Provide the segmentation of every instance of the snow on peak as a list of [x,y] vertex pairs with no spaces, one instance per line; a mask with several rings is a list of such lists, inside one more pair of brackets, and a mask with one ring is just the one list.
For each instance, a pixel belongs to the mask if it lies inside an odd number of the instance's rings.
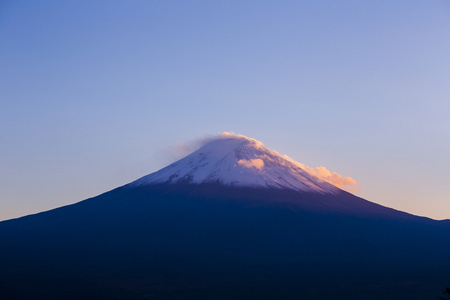
[[303,165],[294,161],[286,156],[281,156],[276,152],[268,149],[260,142],[242,135],[230,133],[224,133],[214,138],[208,139],[207,143],[199,149],[187,156],[156,172],[143,177],[131,183],[130,186],[138,186],[163,183],[172,184],[184,182],[196,184],[207,183],[218,183],[233,186],[262,187],[286,189],[309,192],[330,193],[337,193],[341,189],[313,175],[304,169]]

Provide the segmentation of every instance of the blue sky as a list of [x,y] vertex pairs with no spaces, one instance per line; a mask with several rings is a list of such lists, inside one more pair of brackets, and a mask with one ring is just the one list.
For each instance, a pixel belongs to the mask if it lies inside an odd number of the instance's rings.
[[0,6],[0,219],[12,218],[76,202],[99,194],[157,170],[173,161],[170,149],[176,142],[187,142],[198,137],[231,130],[259,140],[268,147],[312,167],[321,166],[358,181],[360,188],[357,194],[371,201],[412,213],[439,219],[450,218],[450,34],[450,3],[446,1],[343,1],[3,1]]

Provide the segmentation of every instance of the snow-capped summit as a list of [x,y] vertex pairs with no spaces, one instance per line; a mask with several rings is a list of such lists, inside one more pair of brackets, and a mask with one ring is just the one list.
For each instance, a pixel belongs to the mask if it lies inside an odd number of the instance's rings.
[[131,183],[130,186],[138,186],[163,183],[174,184],[182,182],[195,184],[210,183],[218,183],[231,186],[264,187],[269,188],[290,189],[307,192],[332,193],[339,193],[339,188],[313,175],[305,170],[302,165],[267,148],[260,141],[236,134],[224,133],[215,138],[211,139],[203,146],[189,155],[170,165],[156,172],[143,177]]

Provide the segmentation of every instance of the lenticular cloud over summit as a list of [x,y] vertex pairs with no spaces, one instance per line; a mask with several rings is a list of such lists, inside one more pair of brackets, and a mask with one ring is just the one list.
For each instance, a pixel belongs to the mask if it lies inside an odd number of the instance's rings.
[[172,154],[178,158],[181,158],[203,147],[209,143],[216,141],[231,139],[247,141],[251,142],[252,146],[257,149],[264,149],[267,154],[260,154],[259,156],[246,159],[244,158],[237,160],[237,165],[250,170],[261,171],[265,168],[264,160],[268,154],[279,157],[291,163],[309,175],[317,179],[331,184],[339,188],[353,193],[357,192],[359,185],[352,177],[345,177],[335,172],[330,171],[326,168],[322,166],[316,167],[317,168],[310,167],[298,162],[286,155],[280,155],[278,152],[265,148],[261,142],[243,135],[230,132],[224,132],[214,136],[209,136],[195,139],[194,141],[187,143],[179,142],[174,145],[171,150]]

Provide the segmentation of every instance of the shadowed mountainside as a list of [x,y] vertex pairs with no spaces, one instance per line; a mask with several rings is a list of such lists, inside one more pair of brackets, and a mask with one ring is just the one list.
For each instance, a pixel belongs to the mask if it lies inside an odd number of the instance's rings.
[[257,299],[419,299],[438,299],[444,285],[450,281],[450,225],[448,221],[437,221],[411,215],[375,204],[343,191],[334,195],[279,189],[269,189],[223,186],[219,184],[161,184],[136,187],[125,186],[81,202],[42,213],[0,223],[0,299]]

